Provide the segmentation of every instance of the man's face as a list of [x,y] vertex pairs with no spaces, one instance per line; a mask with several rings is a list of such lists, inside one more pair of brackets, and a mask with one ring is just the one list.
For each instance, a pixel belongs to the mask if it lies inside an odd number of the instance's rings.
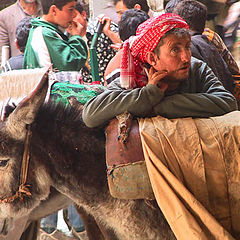
[[115,6],[116,12],[118,16],[118,21],[120,21],[122,15],[127,9],[128,11],[128,9],[124,3],[122,2],[124,1],[118,1],[116,5]]
[[58,25],[64,28],[66,28],[72,23],[73,19],[74,18],[76,17],[76,13],[75,8],[76,3],[77,2],[73,1],[66,4],[66,5],[62,7],[62,10],[56,8],[56,12],[55,21],[57,24]]
[[158,58],[155,54],[155,63],[153,66],[156,71],[167,71],[167,76],[162,80],[168,83],[169,87],[167,88],[170,90],[175,90],[179,85],[182,81],[188,78],[190,66],[191,58],[191,52],[190,47],[191,41],[190,37],[186,36],[182,37],[178,37],[175,35],[171,34],[164,39],[164,43],[159,49],[159,54]]

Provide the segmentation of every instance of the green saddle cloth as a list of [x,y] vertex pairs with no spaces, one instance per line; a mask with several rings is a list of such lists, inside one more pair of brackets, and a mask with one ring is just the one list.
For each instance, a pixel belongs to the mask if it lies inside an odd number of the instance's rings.
[[84,104],[87,102],[92,98],[98,95],[103,92],[106,88],[103,86],[99,84],[92,85],[82,84],[74,84],[62,82],[57,82],[52,85],[50,93],[50,98],[51,100],[56,102],[60,102],[66,105],[69,105],[69,98],[74,96],[79,103]]

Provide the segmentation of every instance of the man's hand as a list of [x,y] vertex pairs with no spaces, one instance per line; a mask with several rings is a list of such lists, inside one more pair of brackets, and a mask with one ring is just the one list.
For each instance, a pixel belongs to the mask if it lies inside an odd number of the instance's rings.
[[167,83],[162,81],[164,77],[166,77],[168,73],[167,70],[164,70],[160,72],[156,71],[153,67],[151,67],[148,74],[148,84],[156,85],[157,86],[164,92],[167,90],[168,86],[168,84]]
[[119,34],[114,32],[115,31],[112,31],[110,27],[111,23],[111,19],[107,16],[103,14],[101,14],[97,17],[99,21],[99,23],[100,21],[103,25],[104,23],[103,32],[106,36],[110,38],[113,43],[122,43],[121,38],[120,40]]
[[68,27],[66,30],[67,32],[73,36],[73,35],[77,35],[84,36],[84,34],[86,31],[86,26],[81,25],[79,22],[73,21],[72,22]]
[[104,34],[108,36],[109,32],[111,32],[110,26],[111,24],[111,19],[107,16],[105,14],[101,14],[97,17],[98,19],[98,21],[102,23],[103,25],[104,23],[103,32]]

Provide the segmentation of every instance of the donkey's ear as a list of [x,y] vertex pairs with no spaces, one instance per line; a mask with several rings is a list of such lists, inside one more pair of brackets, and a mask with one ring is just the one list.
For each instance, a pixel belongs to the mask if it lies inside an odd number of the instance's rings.
[[34,120],[39,108],[43,103],[46,97],[48,89],[48,71],[49,73],[48,69],[41,78],[34,90],[19,103],[16,108],[9,116],[6,123],[7,130],[10,135],[16,139],[20,139],[18,140],[24,139],[26,132],[26,126],[27,124],[31,124]]

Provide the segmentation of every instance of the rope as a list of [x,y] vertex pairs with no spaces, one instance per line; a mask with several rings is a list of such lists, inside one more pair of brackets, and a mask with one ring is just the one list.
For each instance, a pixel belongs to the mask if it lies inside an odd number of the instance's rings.
[[20,183],[18,191],[12,196],[7,198],[1,199],[0,198],[0,203],[11,203],[17,199],[19,198],[22,202],[23,201],[25,196],[31,196],[31,193],[29,189],[30,185],[26,185],[28,169],[29,167],[30,154],[29,153],[29,148],[31,136],[31,125],[26,125],[27,131],[24,146],[24,151],[22,161],[20,177]]

